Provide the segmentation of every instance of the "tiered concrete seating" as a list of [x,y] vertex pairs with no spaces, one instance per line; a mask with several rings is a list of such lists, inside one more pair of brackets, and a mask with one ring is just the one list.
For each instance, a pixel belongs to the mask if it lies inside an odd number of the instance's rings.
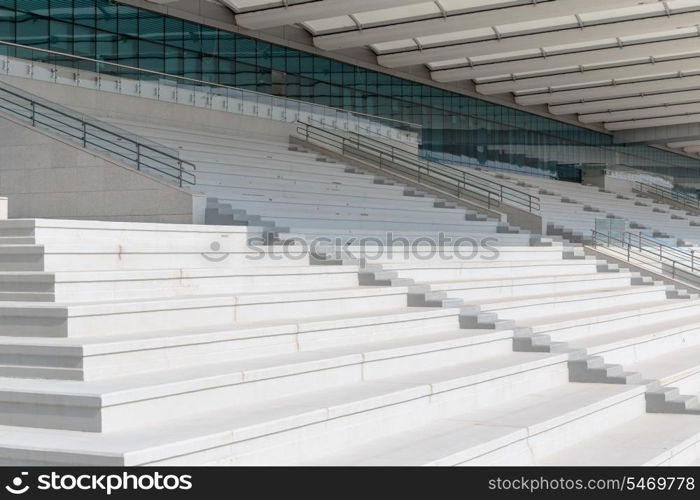
[[528,234],[504,223],[450,203],[411,187],[395,184],[375,174],[360,171],[355,167],[330,161],[314,153],[291,151],[288,145],[262,141],[257,141],[179,129],[118,122],[121,126],[170,146],[180,148],[182,157],[197,163],[197,187],[211,198],[207,222],[215,224],[251,224],[265,226],[285,238],[299,236],[307,239],[322,238],[368,238],[386,240],[388,230],[413,240],[423,237],[437,238],[439,232],[454,238],[467,235],[477,238],[497,232],[503,235],[501,244],[529,244]]
[[602,190],[597,187],[550,179],[536,178],[510,173],[490,173],[499,179],[508,181],[540,197],[541,209],[545,230],[549,234],[563,236],[573,241],[590,240],[596,219],[605,218],[619,218],[627,220],[629,231],[640,231],[656,236],[666,238],[684,245],[700,245],[700,217],[684,210],[661,203],[639,194],[631,193],[620,194]]
[[[263,252],[247,244],[253,228],[238,226],[195,226],[47,220],[14,220],[0,223],[0,286],[5,299],[0,305],[0,463],[121,465],[218,463],[223,464],[372,464],[545,463],[561,455],[557,463],[575,463],[573,450],[600,436],[618,433],[632,423],[640,433],[659,416],[675,430],[670,434],[644,433],[645,453],[619,456],[620,463],[665,462],[674,449],[674,460],[687,463],[699,458],[700,418],[693,415],[653,415],[645,412],[649,394],[640,376],[627,375],[626,384],[572,383],[569,376],[582,372],[571,356],[588,360],[579,349],[564,350],[560,343],[545,344],[523,332],[524,324],[560,329],[571,343],[595,329],[607,307],[610,325],[634,326],[632,308],[654,317],[694,318],[700,311],[700,299],[675,297],[678,292],[600,260],[584,257],[579,250],[543,240],[536,246],[503,245],[461,259],[450,246],[430,257],[393,247],[359,268],[353,258],[336,257],[331,246],[303,259],[284,257],[280,246],[266,247]],[[674,378],[668,375],[655,383],[655,391]],[[636,342],[641,346],[648,339],[642,331]]]

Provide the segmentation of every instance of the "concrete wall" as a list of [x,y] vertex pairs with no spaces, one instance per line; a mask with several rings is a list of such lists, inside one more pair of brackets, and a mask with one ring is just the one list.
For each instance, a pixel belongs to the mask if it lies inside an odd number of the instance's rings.
[[165,180],[143,173],[100,154],[88,152],[71,142],[53,134],[37,130],[28,125],[0,114],[0,195],[9,197],[9,218],[26,218],[35,217],[178,223],[203,223],[206,200],[205,196],[179,188]]

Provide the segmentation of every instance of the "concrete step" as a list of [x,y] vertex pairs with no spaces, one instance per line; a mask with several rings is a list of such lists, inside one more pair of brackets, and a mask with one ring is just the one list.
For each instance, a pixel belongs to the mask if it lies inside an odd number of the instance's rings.
[[576,313],[587,311],[597,311],[612,303],[620,305],[636,305],[640,303],[658,301],[666,298],[667,286],[663,285],[649,285],[645,286],[629,286],[618,289],[590,289],[584,292],[560,292],[556,295],[546,294],[518,297],[475,300],[469,304],[477,306],[480,311],[497,313],[499,318],[516,320],[541,316],[543,310],[556,310],[559,314]]
[[[259,403],[228,407],[200,414],[172,419],[167,427],[141,422],[141,427],[92,435],[88,440],[83,432],[3,426],[0,438],[0,462],[24,464],[161,465],[221,463],[253,464],[258,463],[287,463],[316,455],[325,450],[349,445],[356,441],[415,426],[435,416],[447,416],[492,405],[496,399],[487,396],[497,381],[509,383],[505,392],[522,395],[533,391],[533,386],[518,383],[523,379],[513,371],[514,358],[508,363],[491,364],[490,373],[482,372],[478,378],[473,370],[482,370],[485,365],[456,365],[446,369],[414,373],[406,383],[403,377],[357,382],[328,389],[317,387],[313,391]],[[526,362],[520,357],[520,367],[527,366],[549,386],[565,383],[558,363],[551,364],[552,359]]]
[[0,301],[30,301],[73,302],[107,301],[137,298],[164,298],[181,296],[261,292],[274,288],[278,291],[292,291],[306,288],[323,289],[333,289],[357,286],[359,267],[351,265],[329,266],[305,266],[251,267],[243,269],[202,268],[198,269],[171,269],[108,271],[38,272],[0,272]]
[[518,297],[533,295],[566,293],[591,289],[622,287],[628,286],[633,283],[641,282],[642,278],[630,272],[620,272],[618,273],[602,273],[594,274],[550,276],[487,280],[459,280],[443,282],[429,282],[430,291],[445,291],[448,296],[462,298],[465,302],[469,303],[490,298]]
[[0,302],[0,331],[3,335],[53,337],[76,337],[115,334],[126,334],[176,328],[217,326],[233,321],[238,322],[264,321],[267,317],[282,320],[332,317],[338,315],[358,315],[369,312],[406,307],[408,287],[356,287],[324,290],[304,290],[260,293],[213,295],[79,303],[17,302]]
[[[578,442],[637,416],[643,411],[643,388],[588,384],[565,384],[550,389],[513,399],[483,410],[470,411],[444,419],[437,419],[423,426],[331,452],[304,462],[313,465],[325,464],[357,466],[399,465],[404,466],[434,465],[534,465],[555,451],[575,449]],[[566,461],[556,465],[567,465]]]
[[354,317],[325,318],[300,322],[272,321],[221,325],[207,328],[183,328],[126,335],[121,333],[71,339],[0,337],[0,376],[76,380],[94,380],[140,373],[302,351],[347,347],[373,342],[377,344],[398,341],[430,343],[444,335],[448,340],[455,335],[464,342],[470,339],[476,344],[506,339],[509,345],[512,331],[491,331],[460,329],[460,308],[404,308]]
[[550,262],[546,260],[530,261],[511,261],[507,260],[499,261],[490,260],[486,261],[477,257],[471,260],[443,260],[439,262],[411,263],[382,263],[383,269],[387,271],[396,271],[400,277],[413,279],[419,282],[426,283],[467,279],[490,279],[531,278],[563,275],[570,276],[576,274],[588,275],[608,266],[601,261],[591,260],[567,260]]
[[[474,398],[509,379],[511,384],[532,390],[534,380],[565,372],[566,355],[502,352],[492,357],[479,357],[472,361],[459,360],[465,354],[459,350],[407,353],[405,347],[394,351],[380,350],[374,358],[369,352],[365,353],[357,347],[353,350],[322,350],[193,367],[111,379],[83,382],[54,380],[1,379],[0,423],[7,425],[101,432],[105,433],[141,427],[144,422],[162,421],[176,414],[178,419],[232,407],[242,407],[280,398],[366,381],[390,379],[402,391],[410,384],[430,385],[433,399],[446,390],[452,393],[462,390],[461,398]],[[418,361],[417,369],[411,365]]]
[[645,325],[686,318],[696,318],[700,310],[700,301],[683,299],[667,299],[647,302],[632,303],[625,305],[610,305],[598,308],[595,312],[591,311],[574,312],[535,316],[517,321],[519,326],[528,328],[532,334],[545,334],[550,336],[553,342],[571,342],[576,339],[624,329],[641,328]]
[[[647,413],[593,435],[579,442],[573,447],[552,454],[539,461],[538,465],[554,465],[565,464],[575,466],[628,466],[677,465],[687,464],[700,458],[700,419],[694,415],[651,414]],[[653,429],[663,429],[663,432],[654,432]]]

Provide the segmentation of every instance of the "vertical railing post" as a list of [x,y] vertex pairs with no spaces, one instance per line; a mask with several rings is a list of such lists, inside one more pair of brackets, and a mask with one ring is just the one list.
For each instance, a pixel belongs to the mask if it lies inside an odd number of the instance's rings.
[[182,187],[183,183],[183,167],[182,160],[178,160],[179,176],[179,187]]
[[36,125],[36,114],[35,103],[33,100],[31,103],[31,116],[32,126],[35,127]]
[[140,152],[141,146],[139,142],[137,142],[136,145],[137,156],[136,161],[137,170],[140,170],[141,162],[141,150]]
[[694,250],[691,250],[691,272],[694,273]]
[[83,141],[83,147],[86,148],[87,146],[87,122],[83,121],[82,123]]
[[641,255],[642,252],[642,235],[641,230],[638,235],[639,247],[639,251]]

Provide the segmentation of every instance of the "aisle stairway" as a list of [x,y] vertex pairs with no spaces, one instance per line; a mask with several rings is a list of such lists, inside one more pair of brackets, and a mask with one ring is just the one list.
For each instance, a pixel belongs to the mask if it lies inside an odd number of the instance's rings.
[[[172,464],[322,464],[598,463],[592,447],[605,437],[618,439],[636,429],[639,443],[606,458],[611,462],[631,464],[697,461],[700,453],[700,415],[647,414],[644,409],[678,411],[652,406],[647,389],[684,379],[683,389],[695,394],[687,350],[700,332],[692,320],[700,311],[700,300],[602,261],[584,257],[579,249],[543,239],[536,246],[508,244],[465,258],[448,246],[431,258],[390,248],[363,267],[350,258],[337,258],[330,247],[304,259],[286,256],[281,245],[253,249],[246,242],[264,228],[236,226],[195,226],[48,220],[0,221],[0,284],[5,301],[0,304],[0,463],[121,465]],[[657,383],[617,366],[598,366],[577,349],[566,350],[560,342],[590,342],[597,351],[644,364],[660,354],[688,359]],[[543,344],[540,330],[558,334],[557,342]],[[631,330],[641,323],[651,329],[663,320],[666,331]],[[673,430],[667,433],[651,432],[660,423]],[[534,338],[522,332],[525,324],[538,333]],[[569,382],[570,378],[592,377],[593,382]],[[584,359],[593,366],[583,370],[576,359]],[[654,352],[641,347],[654,340]]]

